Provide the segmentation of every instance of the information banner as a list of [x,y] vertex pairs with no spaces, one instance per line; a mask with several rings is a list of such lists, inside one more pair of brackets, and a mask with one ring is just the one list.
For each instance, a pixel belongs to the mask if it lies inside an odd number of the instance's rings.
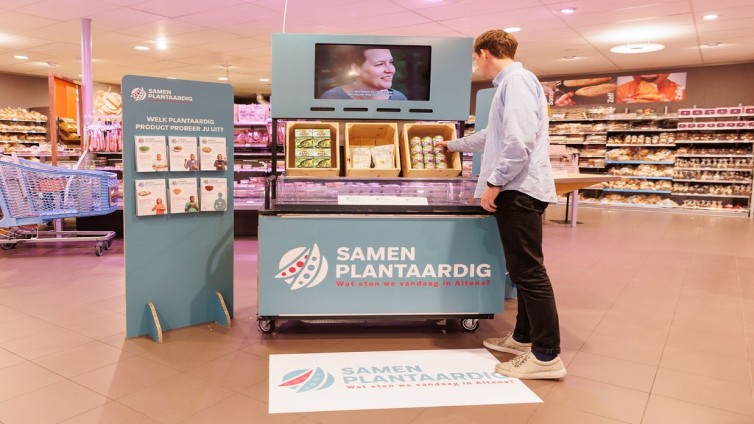
[[491,314],[503,312],[505,269],[497,226],[494,217],[403,218],[399,217],[285,217],[261,216],[259,223],[259,316],[295,315],[468,314]]
[[[153,319],[146,303],[151,301],[155,308],[163,331],[217,320],[218,300],[216,292],[220,292],[231,315],[233,311],[233,213],[233,198],[224,191],[224,209],[210,213],[202,212],[199,186],[202,179],[212,179],[212,186],[232,187],[232,170],[200,169],[199,140],[205,136],[232,143],[233,125],[233,91],[230,85],[134,76],[125,76],[122,81],[123,103],[124,169],[124,218],[127,316],[127,337],[147,334]],[[222,146],[217,142],[211,146],[227,156],[228,163],[233,163],[232,146]]]
[[685,100],[687,75],[684,71],[679,73],[650,73],[619,76],[595,76],[542,82],[549,105],[559,107],[577,105],[640,103],[671,102]]

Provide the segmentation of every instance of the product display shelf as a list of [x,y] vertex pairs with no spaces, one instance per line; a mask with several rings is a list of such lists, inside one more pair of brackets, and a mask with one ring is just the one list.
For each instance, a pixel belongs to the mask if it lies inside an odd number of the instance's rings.
[[717,154],[713,153],[705,154],[685,154],[677,153],[675,158],[754,158],[754,155],[748,154]]
[[669,190],[656,190],[634,189],[628,189],[606,188],[602,188],[602,191],[606,192],[627,193],[636,193],[659,194],[670,194],[673,192]]
[[721,195],[717,194],[695,193],[689,193],[673,192],[673,195],[679,196],[700,197],[723,198],[744,199],[748,199],[752,196],[748,195]]
[[605,145],[607,146],[605,147],[654,147],[658,148],[667,147],[675,147],[675,144],[623,144],[619,144],[609,143]]
[[672,165],[675,163],[672,161],[639,161],[641,160],[633,161],[620,161],[606,160],[604,164],[613,165],[638,165],[642,164],[653,165]]

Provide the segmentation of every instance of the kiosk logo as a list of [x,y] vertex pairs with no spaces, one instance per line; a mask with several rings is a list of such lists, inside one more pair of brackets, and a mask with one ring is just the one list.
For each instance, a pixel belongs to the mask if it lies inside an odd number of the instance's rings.
[[288,387],[294,390],[298,393],[306,392],[314,390],[317,391],[325,389],[331,386],[334,382],[334,378],[332,374],[326,372],[319,367],[315,369],[301,369],[287,373],[282,379],[282,383],[278,387]]
[[310,248],[300,247],[292,249],[283,255],[279,262],[279,271],[275,278],[282,279],[291,286],[291,290],[295,290],[306,287],[311,288],[316,286],[323,282],[328,272],[328,263],[326,258],[320,254],[318,245],[316,243]]
[[134,88],[131,92],[131,98],[135,101],[141,101],[146,99],[147,95],[147,93],[143,87],[136,87],[138,88]]

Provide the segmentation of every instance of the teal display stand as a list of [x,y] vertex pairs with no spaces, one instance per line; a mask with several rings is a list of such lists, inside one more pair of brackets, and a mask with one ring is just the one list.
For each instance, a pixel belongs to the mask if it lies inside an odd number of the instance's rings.
[[[158,343],[163,340],[163,331],[210,322],[230,327],[233,307],[233,91],[230,85],[134,76],[124,76],[122,83],[123,101],[124,219],[127,319],[127,337],[149,335]],[[224,138],[228,170],[195,170],[173,169],[160,172],[137,172],[135,136],[163,136],[167,143],[170,137],[194,137],[199,145],[201,137]],[[166,214],[137,216],[136,180],[164,180],[166,185],[173,178],[194,178],[198,187],[207,187],[200,182],[203,178],[224,179],[227,186],[226,210],[176,214],[170,206]]]

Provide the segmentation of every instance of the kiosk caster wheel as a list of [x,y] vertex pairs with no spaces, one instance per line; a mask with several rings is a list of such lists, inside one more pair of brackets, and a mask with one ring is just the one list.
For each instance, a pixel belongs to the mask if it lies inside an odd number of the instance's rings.
[[103,246],[99,244],[98,243],[95,247],[95,253],[97,257],[102,256],[103,252]]
[[459,321],[461,325],[464,330],[467,331],[471,332],[475,331],[479,328],[479,324],[478,319],[463,319]]
[[104,248],[105,250],[109,250],[111,248],[112,244],[112,240],[106,240],[104,243]]
[[260,330],[267,335],[275,330],[275,321],[273,320],[260,320],[258,322]]
[[14,248],[15,248],[17,243],[4,242],[0,242],[0,249],[5,250],[10,250]]

